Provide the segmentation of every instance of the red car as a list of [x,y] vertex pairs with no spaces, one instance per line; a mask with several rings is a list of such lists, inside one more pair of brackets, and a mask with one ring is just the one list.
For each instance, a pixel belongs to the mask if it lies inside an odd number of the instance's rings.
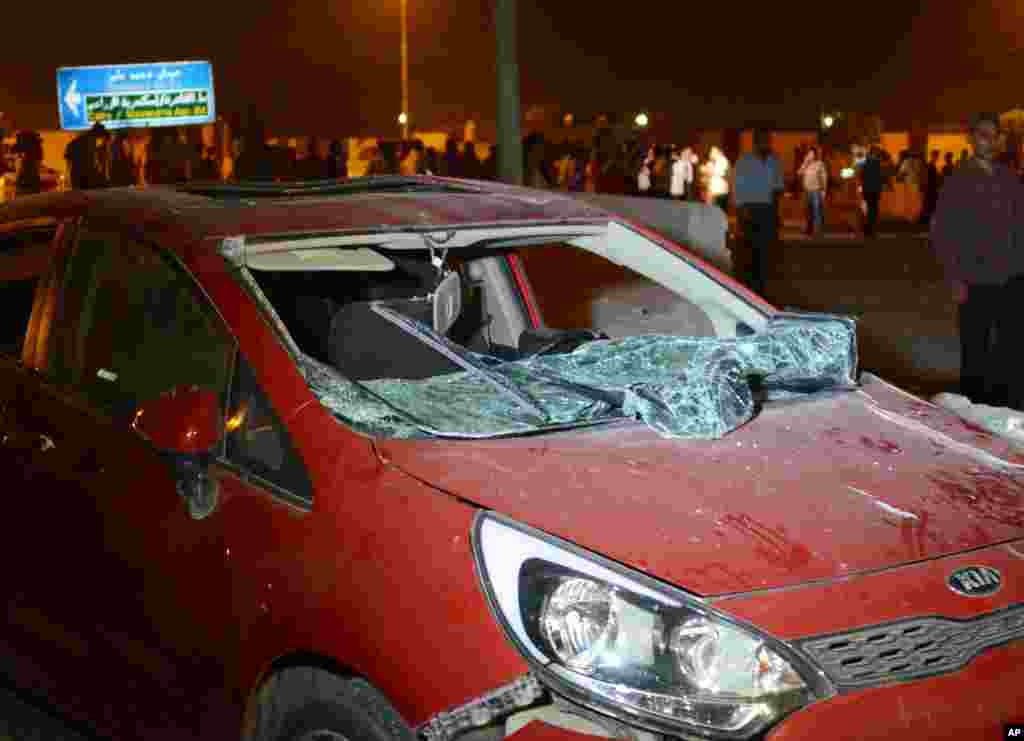
[[104,735],[120,738],[369,739],[634,739],[997,738],[1024,714],[1024,461],[1010,445],[858,369],[853,323],[842,317],[780,313],[678,244],[612,210],[556,193],[427,177],[366,179],[330,185],[224,185],[75,192],[21,198],[0,208],[0,270],[5,306],[0,343],[0,452],[5,484],[3,667],[18,683]]

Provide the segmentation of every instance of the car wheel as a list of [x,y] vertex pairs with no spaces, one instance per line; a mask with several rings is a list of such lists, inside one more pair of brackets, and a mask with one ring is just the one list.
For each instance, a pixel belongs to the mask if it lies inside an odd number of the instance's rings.
[[291,668],[273,675],[261,689],[253,725],[253,733],[247,737],[255,741],[416,741],[414,735],[382,693],[363,679],[341,677],[314,668]]

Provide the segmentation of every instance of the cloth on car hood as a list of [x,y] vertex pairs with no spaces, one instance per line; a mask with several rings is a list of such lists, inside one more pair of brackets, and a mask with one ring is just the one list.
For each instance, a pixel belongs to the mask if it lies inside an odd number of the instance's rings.
[[503,393],[478,373],[457,372],[414,381],[391,379],[352,383],[331,367],[306,356],[301,357],[308,383],[322,404],[360,432],[379,437],[415,437],[429,435],[474,438],[526,433],[552,427],[619,417],[636,417],[667,438],[718,439],[747,422],[756,414],[757,386],[770,398],[800,395],[826,389],[856,388],[857,358],[855,322],[852,318],[829,315],[787,313],[774,315],[763,332],[734,338],[716,338],[652,335],[589,342],[572,352],[505,362],[490,356],[469,353],[474,359],[519,388],[546,413],[542,417]]

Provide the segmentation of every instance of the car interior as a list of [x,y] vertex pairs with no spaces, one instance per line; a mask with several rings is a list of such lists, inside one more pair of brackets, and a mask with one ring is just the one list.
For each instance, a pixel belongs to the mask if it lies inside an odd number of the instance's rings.
[[[259,247],[245,259],[251,276],[300,351],[355,380],[396,379],[416,380],[466,369],[459,349],[507,360],[521,360],[539,353],[566,353],[592,340],[643,334],[672,334],[703,337],[724,337],[753,332],[765,318],[744,301],[672,254],[628,241],[633,237],[623,232],[612,246],[605,239],[585,237],[565,243],[530,238],[509,246],[480,243],[442,251],[374,243],[333,249],[324,241],[290,240],[287,245]],[[544,320],[534,328],[520,285],[525,280]],[[418,326],[434,330],[435,336],[416,331]],[[652,254],[636,265],[636,254]],[[513,260],[525,269],[514,275]]]
[[389,252],[383,249],[378,251],[395,265],[389,271],[335,270],[252,270],[253,277],[298,346],[305,354],[333,366],[353,381],[385,378],[420,379],[462,370],[450,353],[440,350],[403,328],[402,318],[420,323],[460,348],[509,360],[521,359],[539,351],[567,351],[602,334],[588,329],[529,329],[525,307],[517,297],[505,253],[460,254],[445,261],[443,270],[432,264],[427,253],[412,254],[407,250]]

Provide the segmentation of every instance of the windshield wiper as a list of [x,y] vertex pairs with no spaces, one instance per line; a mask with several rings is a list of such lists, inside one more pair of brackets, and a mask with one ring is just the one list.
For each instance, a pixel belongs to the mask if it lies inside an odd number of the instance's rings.
[[[593,401],[606,404],[612,409],[621,408],[625,402],[625,393],[620,391],[610,391],[594,386],[583,384],[569,380],[555,372],[548,369],[531,365],[521,365],[526,371],[550,383],[570,390]],[[503,365],[508,362],[496,358],[494,363]]]
[[537,401],[502,375],[494,373],[483,365],[471,359],[457,346],[445,338],[427,329],[420,323],[382,304],[375,303],[371,307],[373,311],[415,337],[466,371],[483,378],[500,392],[510,397],[521,406],[542,419],[546,423],[550,422],[549,415]]

